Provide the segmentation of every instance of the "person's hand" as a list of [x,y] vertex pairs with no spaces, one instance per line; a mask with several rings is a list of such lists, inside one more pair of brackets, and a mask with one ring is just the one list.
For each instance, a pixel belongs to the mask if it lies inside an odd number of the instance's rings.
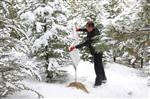
[[76,32],[80,31],[78,27],[76,25]]
[[72,51],[77,48],[75,46],[70,46],[68,49],[70,53]]

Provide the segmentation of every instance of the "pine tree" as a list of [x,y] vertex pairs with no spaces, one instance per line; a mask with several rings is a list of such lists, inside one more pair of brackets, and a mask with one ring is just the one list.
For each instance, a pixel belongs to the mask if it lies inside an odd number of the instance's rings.
[[[128,57],[124,57],[129,60],[129,64],[131,63],[133,66],[136,61],[137,60],[141,59],[141,67],[142,65],[143,58],[141,58],[141,55],[144,55],[142,51],[143,51],[143,48],[147,48],[146,46],[144,47],[145,44],[147,44],[149,37],[148,31],[145,31],[145,27],[143,26],[147,26],[147,21],[144,21],[148,19],[144,16],[146,16],[149,14],[145,11],[144,13],[145,6],[147,5],[142,5],[147,3],[141,3],[141,1],[139,1],[137,2],[139,3],[135,2],[131,5],[132,4],[128,3],[129,8],[124,11],[114,18],[115,19],[110,20],[110,22],[108,26],[106,28],[107,33],[106,33],[108,37],[112,38],[111,40],[117,41],[119,45],[117,45],[118,46],[118,47],[115,47],[114,46],[115,50],[119,47],[119,48],[120,50],[121,51],[116,51],[117,53],[120,52],[119,56],[126,56]],[[130,57],[133,57],[131,60]],[[117,46],[116,45],[117,44],[115,44],[113,45]],[[145,2],[144,0],[143,2]]]
[[[25,20],[24,23],[28,28],[28,32],[27,33],[29,36],[30,41],[29,44],[32,45],[32,50],[35,56],[43,62],[43,67],[45,67],[46,74],[48,78],[49,78],[53,79],[58,78],[54,76],[56,75],[61,76],[61,72],[65,72],[64,71],[60,71],[60,68],[64,66],[68,66],[69,60],[68,52],[67,49],[68,43],[68,39],[67,37],[69,32],[67,29],[67,14],[69,13],[67,9],[67,3],[64,3],[66,2],[62,0],[52,1],[48,1],[45,0],[41,1],[27,2],[25,9],[29,9],[27,10],[23,10],[21,14],[23,20]],[[29,17],[31,14],[34,19],[33,20]],[[34,6],[31,5],[34,4]]]
[[2,9],[0,9],[0,76],[0,97],[4,97],[8,95],[12,94],[17,91],[25,90],[29,90],[34,92],[38,94],[39,98],[40,97],[42,96],[36,91],[28,87],[21,83],[21,81],[30,76],[32,77],[36,76],[39,80],[40,78],[40,76],[38,74],[38,62],[35,62],[33,58],[29,56],[28,50],[29,50],[27,46],[26,45],[25,41],[27,38],[26,34],[25,36],[25,31],[23,31],[23,27],[24,27],[20,22],[18,18],[17,12],[18,8],[16,4],[18,2],[13,0],[12,0],[10,1],[1,1],[0,3],[0,7],[1,5]]

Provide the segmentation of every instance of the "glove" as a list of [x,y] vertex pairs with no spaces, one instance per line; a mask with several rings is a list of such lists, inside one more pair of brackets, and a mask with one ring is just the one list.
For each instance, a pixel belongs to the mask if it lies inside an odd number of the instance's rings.
[[76,32],[80,31],[80,29],[78,28],[76,28]]
[[69,52],[73,51],[73,50],[77,48],[74,46],[72,46],[68,48]]
[[80,29],[76,27],[76,32],[80,31]]

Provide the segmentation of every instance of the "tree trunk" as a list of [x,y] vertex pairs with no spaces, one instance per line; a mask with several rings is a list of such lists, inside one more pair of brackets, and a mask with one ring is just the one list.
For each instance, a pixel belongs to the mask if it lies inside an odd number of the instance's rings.
[[[46,65],[46,70],[47,78],[49,78],[49,73],[48,69],[49,63],[49,57],[48,48],[48,44],[45,48],[46,56],[45,55]],[[44,19],[44,23],[45,23],[43,30],[45,33],[47,30],[46,19]]]
[[128,64],[131,65],[131,59],[128,59]]
[[143,68],[143,58],[141,58],[141,68]]
[[116,62],[116,58],[117,57],[113,56],[113,61]]
[[49,57],[48,50],[48,46],[45,47],[46,54],[45,58],[46,62],[45,67],[46,65],[46,70],[47,78],[49,78],[49,73],[48,69],[49,63]]
[[45,33],[47,30],[46,18],[45,20],[44,18],[44,23],[45,23],[44,27],[43,31],[44,30]]

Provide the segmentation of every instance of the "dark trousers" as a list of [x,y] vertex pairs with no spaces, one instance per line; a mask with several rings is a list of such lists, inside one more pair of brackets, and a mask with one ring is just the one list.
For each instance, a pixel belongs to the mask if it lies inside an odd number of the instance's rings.
[[101,53],[98,53],[94,54],[94,67],[96,75],[95,84],[96,85],[100,85],[102,82],[102,80],[107,80],[104,69],[102,61],[103,54]]

